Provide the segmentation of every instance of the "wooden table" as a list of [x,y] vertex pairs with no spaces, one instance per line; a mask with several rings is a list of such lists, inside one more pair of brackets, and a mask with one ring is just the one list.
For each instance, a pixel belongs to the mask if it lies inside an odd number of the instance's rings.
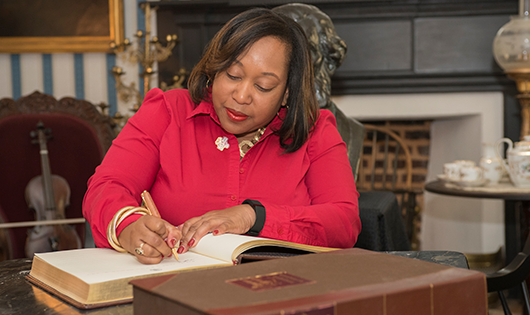
[[[54,296],[44,291],[25,280],[25,276],[31,271],[32,260],[28,259],[17,259],[0,262],[0,314],[5,315],[17,315],[21,314],[42,315],[75,315],[79,314],[102,315],[126,315],[133,314],[133,304],[126,304],[90,310],[81,310],[74,307]],[[461,253],[446,251],[418,252],[405,251],[385,252],[394,255],[416,259],[467,269],[467,261]]]

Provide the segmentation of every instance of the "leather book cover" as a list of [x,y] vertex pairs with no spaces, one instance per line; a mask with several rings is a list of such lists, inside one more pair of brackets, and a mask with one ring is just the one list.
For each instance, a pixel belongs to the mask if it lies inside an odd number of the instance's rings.
[[486,281],[485,274],[477,271],[451,267],[393,255],[354,248],[337,251],[255,262],[226,268],[196,271],[173,275],[135,280],[131,281],[134,297],[134,315],[171,313],[180,314],[206,314],[227,315],[252,314],[256,315],[275,314],[341,315],[360,314],[397,315],[401,314],[456,315],[488,314]]

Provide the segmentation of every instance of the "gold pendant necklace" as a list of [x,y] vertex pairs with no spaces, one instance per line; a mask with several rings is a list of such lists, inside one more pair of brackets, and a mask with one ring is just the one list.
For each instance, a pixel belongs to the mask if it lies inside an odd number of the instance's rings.
[[259,129],[258,129],[253,139],[249,140],[242,140],[239,144],[240,158],[242,159],[245,155],[247,151],[257,143],[265,131],[266,128],[261,128]]

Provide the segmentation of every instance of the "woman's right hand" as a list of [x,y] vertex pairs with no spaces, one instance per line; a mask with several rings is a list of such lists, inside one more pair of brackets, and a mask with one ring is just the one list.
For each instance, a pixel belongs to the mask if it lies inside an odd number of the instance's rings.
[[[169,257],[172,255],[171,248],[180,243],[182,236],[180,230],[166,221],[157,217],[150,215],[146,215],[141,217],[136,221],[125,227],[119,235],[118,240],[123,248],[137,257],[140,262],[146,264],[157,264],[165,257]],[[138,253],[135,249],[140,249]],[[167,243],[163,240],[167,239]]]

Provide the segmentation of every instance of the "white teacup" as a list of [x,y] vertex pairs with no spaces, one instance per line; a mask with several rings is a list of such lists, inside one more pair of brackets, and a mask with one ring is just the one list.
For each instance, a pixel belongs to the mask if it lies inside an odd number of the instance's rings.
[[445,163],[444,166],[444,172],[445,178],[451,180],[455,181],[459,181],[460,179],[460,170],[461,166],[459,164],[455,163]]
[[460,179],[461,181],[472,182],[478,181],[483,179],[484,177],[484,170],[480,167],[474,166],[470,166],[472,167],[466,166],[468,167],[461,167],[460,170]]
[[460,167],[461,168],[468,167],[472,167],[476,166],[475,162],[471,160],[457,160],[452,163],[458,164]]

